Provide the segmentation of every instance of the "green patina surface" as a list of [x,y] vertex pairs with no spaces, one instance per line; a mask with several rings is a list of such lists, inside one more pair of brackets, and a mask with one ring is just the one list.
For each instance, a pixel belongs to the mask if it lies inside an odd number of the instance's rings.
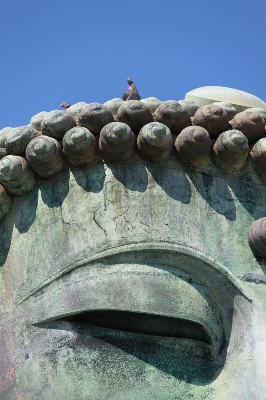
[[[186,170],[173,158],[161,165],[151,165],[135,155],[126,163],[105,165],[99,160],[97,164],[82,170],[66,170],[44,183],[26,196],[16,199],[12,210],[3,221],[0,230],[0,289],[1,337],[0,386],[3,400],[18,400],[153,399],[163,400],[180,399],[264,399],[266,364],[266,318],[265,314],[266,284],[247,282],[242,277],[249,273],[265,275],[264,262],[256,259],[248,246],[247,233],[252,222],[266,215],[266,192],[264,184],[245,166],[240,172],[230,175],[214,167],[210,161],[201,173]],[[93,310],[122,311],[138,319],[138,314],[174,318],[178,323],[184,319],[200,325],[199,333],[206,332],[209,342],[183,337],[174,337],[159,335],[161,327],[157,319],[150,319],[149,334],[119,329],[120,325],[114,327],[85,324],[78,319],[81,312]]]

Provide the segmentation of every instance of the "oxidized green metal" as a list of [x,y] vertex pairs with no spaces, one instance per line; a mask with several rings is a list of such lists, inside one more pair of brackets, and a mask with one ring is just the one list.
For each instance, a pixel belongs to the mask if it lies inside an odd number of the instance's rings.
[[128,160],[117,163],[105,161],[100,157],[91,165],[83,169],[68,166],[48,180],[39,181],[36,187],[24,197],[14,196],[12,209],[2,221],[0,228],[0,342],[1,346],[0,377],[1,400],[103,400],[164,400],[175,399],[238,400],[264,399],[266,388],[266,293],[265,262],[252,253],[247,240],[249,228],[253,221],[266,216],[266,185],[247,163],[234,173],[217,168],[210,159],[199,172],[180,164],[173,152],[164,163],[152,164],[135,153]]

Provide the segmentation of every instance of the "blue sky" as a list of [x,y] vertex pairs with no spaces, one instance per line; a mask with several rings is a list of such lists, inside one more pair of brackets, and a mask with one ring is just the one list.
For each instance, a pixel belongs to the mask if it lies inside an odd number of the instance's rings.
[[28,124],[32,116],[41,111],[48,111],[59,108],[59,104],[64,100],[73,104],[80,101],[102,103],[115,97],[120,97],[127,87],[126,78],[132,77],[142,97],[155,96],[162,100],[173,99],[183,99],[188,91],[201,86],[216,85],[232,87],[249,92],[266,101],[266,0],[204,0],[133,0],[61,0],[1,0],[1,56],[0,129],[6,126],[14,127]]

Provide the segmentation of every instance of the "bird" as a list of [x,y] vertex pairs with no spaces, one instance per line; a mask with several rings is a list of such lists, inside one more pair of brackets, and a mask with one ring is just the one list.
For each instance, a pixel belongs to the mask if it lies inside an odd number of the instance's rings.
[[122,96],[122,100],[124,101],[135,100],[140,100],[141,98],[135,85],[132,79],[131,78],[127,78],[127,81],[129,85],[127,91],[124,92]]
[[63,109],[66,110],[71,106],[67,101],[66,103],[65,101],[61,103],[59,107],[65,108]]

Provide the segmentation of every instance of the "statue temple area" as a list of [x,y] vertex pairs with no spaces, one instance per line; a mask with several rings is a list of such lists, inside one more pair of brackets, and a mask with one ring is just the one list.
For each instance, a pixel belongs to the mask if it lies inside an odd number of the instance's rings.
[[153,97],[140,100],[114,99],[103,104],[82,102],[72,105],[64,101],[63,111],[42,112],[32,117],[28,126],[0,130],[0,396],[1,400],[226,400],[265,400],[266,396],[266,224],[266,104],[255,96],[238,90],[219,87],[203,87],[188,92],[184,100],[163,102]]

